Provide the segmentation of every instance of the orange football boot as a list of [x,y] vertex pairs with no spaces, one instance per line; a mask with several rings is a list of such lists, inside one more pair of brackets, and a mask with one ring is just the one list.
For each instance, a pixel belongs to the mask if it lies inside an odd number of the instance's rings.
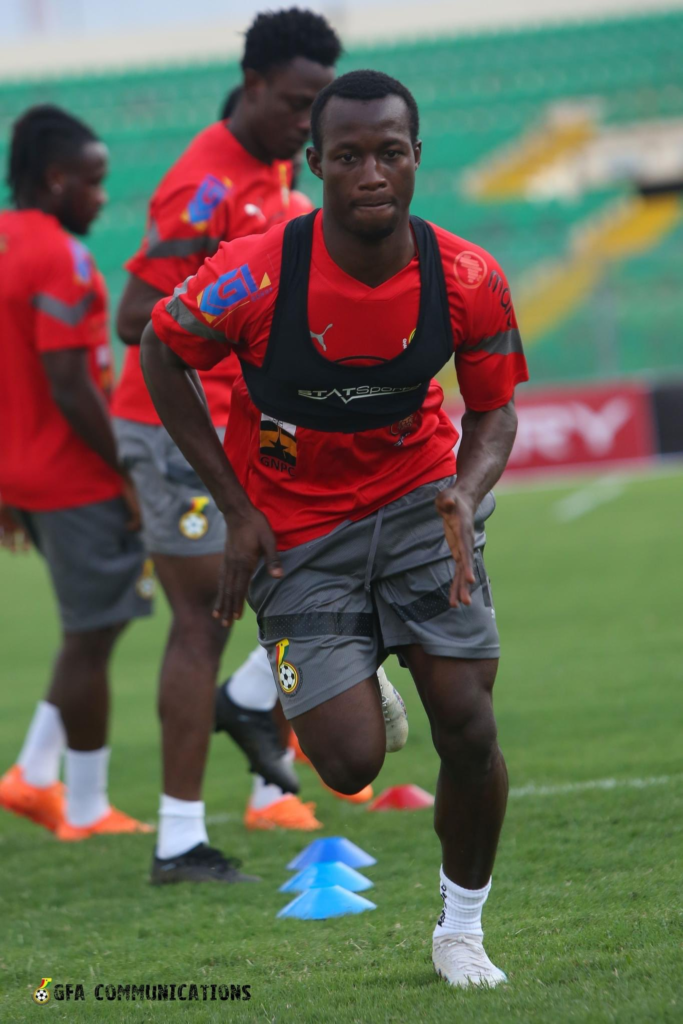
[[19,764],[14,764],[0,780],[0,805],[11,812],[28,818],[32,821],[54,832],[63,821],[65,804],[63,783],[58,781],[47,787],[37,787],[29,784],[24,778],[23,771]]
[[76,826],[69,824],[65,818],[55,831],[57,839],[68,842],[84,840],[94,835],[107,834],[153,833],[155,830],[153,826],[139,821],[110,806],[109,811],[99,819],[89,826]]
[[314,813],[315,803],[304,803],[296,796],[291,793],[286,795],[267,806],[257,810],[248,805],[245,813],[244,822],[247,829],[254,830],[271,830],[277,828],[291,830],[311,831],[323,828],[323,824],[317,820]]

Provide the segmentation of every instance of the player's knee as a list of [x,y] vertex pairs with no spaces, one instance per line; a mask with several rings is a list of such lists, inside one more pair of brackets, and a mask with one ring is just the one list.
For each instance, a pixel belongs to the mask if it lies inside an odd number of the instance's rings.
[[174,609],[170,638],[171,644],[192,653],[193,657],[214,660],[220,658],[226,639],[226,631],[212,616],[209,610],[201,606],[184,605]]
[[443,763],[457,772],[486,773],[491,767],[497,748],[497,728],[491,705],[487,703],[470,711],[469,715],[461,716],[445,717],[436,724],[433,730],[435,748]]
[[314,764],[324,782],[331,788],[340,793],[347,795],[353,795],[374,781],[381,769],[384,759],[384,751],[359,750],[345,752],[340,755],[332,753],[322,757],[318,757]]
[[88,632],[67,634],[64,639],[63,650],[69,661],[73,663],[77,662],[94,673],[105,668],[108,663],[114,644],[127,624],[123,623]]

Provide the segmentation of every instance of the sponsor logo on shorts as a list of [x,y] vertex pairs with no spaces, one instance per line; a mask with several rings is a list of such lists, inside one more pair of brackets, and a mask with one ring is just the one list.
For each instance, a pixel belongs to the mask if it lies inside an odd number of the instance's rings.
[[262,414],[260,426],[259,457],[262,465],[293,476],[297,458],[296,425],[274,420],[265,414]]
[[33,993],[33,1001],[40,1005],[45,1005],[51,998],[48,987],[52,980],[52,978],[43,978],[40,985]]
[[194,195],[181,215],[181,220],[192,225],[198,231],[204,231],[213,212],[216,208],[225,198],[232,187],[232,181],[228,178],[220,179],[210,174],[203,179]]
[[345,404],[358,399],[365,399],[407,393],[422,388],[422,383],[404,387],[363,386],[348,388],[325,390],[299,390],[297,395],[318,401],[324,401],[336,396]]
[[301,680],[300,672],[289,662],[285,660],[286,653],[290,643],[288,639],[285,639],[276,644],[278,682],[281,690],[287,696],[291,696],[298,690]]
[[198,293],[196,302],[203,317],[208,323],[214,324],[217,319],[246,302],[261,299],[272,292],[272,284],[267,271],[258,285],[247,263],[237,268],[230,270],[223,274],[214,282]]
[[192,499],[190,509],[180,517],[179,524],[179,529],[182,535],[191,540],[197,540],[203,537],[206,533],[209,527],[209,521],[203,510],[210,502],[209,498],[203,496],[199,496]]
[[398,447],[402,445],[405,439],[413,432],[415,425],[415,414],[412,414],[392,425],[390,429],[391,434],[399,438],[394,442],[394,446]]
[[455,276],[461,286],[470,289],[478,288],[484,282],[488,267],[483,257],[476,253],[471,251],[463,251],[454,259],[454,270]]
[[148,558],[144,561],[141,574],[136,583],[136,592],[142,598],[150,601],[154,598],[156,590],[156,582],[154,574],[154,564],[152,558]]

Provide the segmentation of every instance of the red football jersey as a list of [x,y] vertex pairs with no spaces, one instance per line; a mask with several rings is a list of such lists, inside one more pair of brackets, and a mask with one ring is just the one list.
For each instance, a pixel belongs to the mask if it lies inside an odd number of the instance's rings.
[[112,359],[108,336],[106,288],[88,250],[66,232],[55,218],[36,210],[0,212],[0,439],[0,497],[4,503],[30,511],[56,510],[110,499],[121,492],[121,478],[76,435],[52,398],[49,382],[40,358],[42,353],[71,348],[87,348],[91,376],[108,399],[112,381]]
[[[251,156],[232,135],[226,122],[218,122],[199,133],[184,153],[163,178],[151,200],[146,234],[139,251],[125,266],[129,272],[166,294],[198,270],[205,258],[214,253],[221,241],[262,232],[287,215],[290,195],[291,162],[276,161],[268,165]],[[140,366],[138,346],[131,346],[126,353],[122,373],[113,402],[113,415],[152,425],[160,422],[146,387]],[[217,426],[226,426],[232,386],[239,373],[239,363],[231,357],[201,378],[213,420]]]
[[[228,456],[252,502],[266,514],[283,550],[328,532],[343,521],[361,518],[421,485],[454,473],[457,432],[441,408],[444,392],[434,380],[421,409],[403,421],[384,428],[353,434],[325,433],[274,421],[254,407],[241,376],[235,386],[225,445]],[[280,274],[283,227],[278,225],[265,235],[224,244],[188,283],[184,294],[158,302],[152,316],[157,335],[192,367],[205,370],[224,360],[227,340],[243,360],[261,366],[267,346]],[[433,225],[442,257],[452,323],[456,368],[463,397],[468,408],[482,412],[503,406],[512,398],[516,384],[529,379],[507,281],[498,263],[483,249]],[[395,358],[411,341],[417,325],[420,292],[419,257],[374,289],[347,275],[328,255],[323,236],[321,213],[315,221],[307,310],[312,344],[327,359],[360,365]]]

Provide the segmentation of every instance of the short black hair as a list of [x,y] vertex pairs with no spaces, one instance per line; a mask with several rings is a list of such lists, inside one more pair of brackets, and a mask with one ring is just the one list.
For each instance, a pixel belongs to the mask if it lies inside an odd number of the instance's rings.
[[232,117],[233,113],[242,93],[243,87],[239,85],[232,89],[225,99],[220,114],[220,120],[225,120]]
[[20,196],[30,195],[35,189],[43,186],[45,172],[50,163],[73,160],[77,157],[82,146],[87,143],[100,141],[95,133],[83,122],[59,107],[47,103],[27,109],[13,124],[11,138],[8,166],[7,181],[13,202],[18,205]]
[[419,138],[419,114],[417,104],[411,92],[398,80],[382,72],[366,69],[349,72],[339,77],[319,92],[313,104],[311,114],[311,134],[313,145],[318,152],[322,152],[322,135],[321,126],[324,109],[331,98],[336,97],[353,100],[366,101],[384,98],[391,95],[396,95],[403,99],[408,109],[410,136],[414,144]]
[[241,63],[242,70],[251,69],[263,74],[298,57],[304,57],[325,67],[331,67],[337,63],[342,51],[340,39],[324,17],[314,12],[295,8],[259,13],[246,33],[244,54]]

